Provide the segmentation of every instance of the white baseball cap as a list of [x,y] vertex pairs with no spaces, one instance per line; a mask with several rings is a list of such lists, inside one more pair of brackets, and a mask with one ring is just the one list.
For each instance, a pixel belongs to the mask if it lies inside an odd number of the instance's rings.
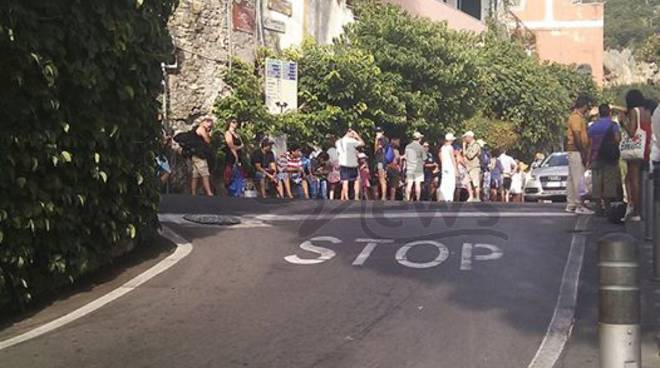
[[447,133],[445,136],[445,140],[448,141],[455,141],[456,139],[455,135],[452,133]]
[[478,145],[482,147],[486,146],[486,142],[482,139],[478,139],[480,140],[477,140],[477,143],[480,144]]
[[463,135],[464,139],[466,137],[474,137],[475,135],[473,131],[468,131],[464,134]]
[[413,137],[416,141],[417,139],[421,139],[425,136],[424,135],[417,131],[416,130],[413,134]]

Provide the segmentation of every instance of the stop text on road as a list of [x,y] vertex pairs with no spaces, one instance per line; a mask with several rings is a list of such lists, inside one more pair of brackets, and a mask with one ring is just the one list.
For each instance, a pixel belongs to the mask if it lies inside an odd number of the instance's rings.
[[[449,248],[444,244],[435,240],[417,240],[406,243],[399,247],[394,257],[397,263],[408,268],[421,269],[427,269],[439,266],[447,260],[450,256]],[[330,245],[342,244],[343,240],[330,236],[318,236],[302,242],[299,246],[300,249],[318,255],[314,258],[302,258],[295,254],[284,257],[287,262],[298,265],[312,265],[324,263],[336,257],[336,252],[329,248],[319,245],[319,243],[326,243]],[[460,271],[469,271],[473,269],[475,262],[483,262],[492,261],[502,258],[504,253],[500,247],[491,244],[481,243],[463,243],[461,248]],[[379,245],[396,243],[393,239],[368,239],[358,238],[353,242],[364,246],[352,263],[353,266],[363,266]],[[430,246],[436,248],[434,257],[423,261],[410,259],[408,255],[411,250],[418,246]]]

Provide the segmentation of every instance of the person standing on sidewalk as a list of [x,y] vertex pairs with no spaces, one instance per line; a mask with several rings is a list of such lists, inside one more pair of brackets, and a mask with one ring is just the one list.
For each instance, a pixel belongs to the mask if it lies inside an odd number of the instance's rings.
[[361,137],[353,130],[349,128],[346,134],[340,139],[336,143],[340,168],[340,177],[342,185],[341,194],[341,200],[349,200],[349,184],[352,180],[354,184],[355,200],[360,200],[360,182],[358,174],[358,153],[357,148],[363,146],[365,144]]
[[468,202],[480,202],[481,174],[481,147],[474,137],[474,133],[471,131],[467,131],[463,136],[463,150],[465,157],[465,162],[467,170],[467,175],[469,179],[467,187],[469,195]]
[[433,198],[437,191],[437,176],[439,175],[439,171],[438,164],[433,153],[430,152],[431,150],[429,142],[424,142],[423,147],[425,152],[424,167],[424,186],[422,192],[423,194],[422,199],[424,200],[433,201]]
[[621,183],[620,172],[618,163],[620,157],[619,144],[621,140],[621,132],[618,124],[612,121],[610,107],[606,104],[601,104],[598,109],[600,118],[589,127],[588,134],[591,140],[591,147],[589,161],[592,172],[592,181],[593,185],[592,194],[592,198],[596,206],[596,214],[599,216],[604,216],[610,208],[610,203],[620,196]]
[[502,169],[501,201],[509,203],[511,198],[511,193],[512,177],[516,170],[517,166],[516,162],[513,157],[507,155],[506,150],[502,150],[501,154],[499,155],[497,159]]
[[380,196],[381,200],[387,200],[387,178],[386,165],[392,161],[393,157],[386,157],[389,156],[393,156],[394,154],[390,145],[389,139],[385,135],[381,127],[376,127],[376,136],[374,144],[375,160],[375,174],[377,175],[378,181],[377,187],[380,189]]
[[569,166],[569,173],[567,183],[567,204],[566,211],[581,214],[589,215],[595,213],[587,208],[579,195],[579,186],[580,182],[584,176],[585,168],[589,156],[589,140],[585,115],[590,109],[590,101],[588,97],[584,96],[579,96],[576,101],[574,108],[568,120],[566,137],[567,141],[566,147],[568,156]]
[[211,145],[211,131],[215,122],[215,118],[211,116],[204,116],[195,130],[195,133],[199,139],[200,143],[200,150],[191,156],[192,169],[191,194],[196,195],[197,188],[200,177],[206,196],[213,196],[213,192],[211,188],[210,179],[210,174],[208,162],[209,157],[211,154],[210,143]]
[[404,155],[406,166],[406,180],[405,201],[411,201],[411,194],[414,184],[415,192],[415,198],[418,202],[421,197],[421,187],[424,180],[424,160],[426,155],[423,147],[421,144],[422,134],[418,132],[413,132],[413,141],[405,147],[405,155]]
[[439,157],[441,168],[441,182],[438,197],[438,201],[449,202],[453,202],[456,188],[457,164],[453,144],[456,139],[455,135],[452,133],[446,133],[444,144],[441,148],[439,153]]
[[389,199],[393,201],[396,199],[398,190],[400,185],[400,181],[402,165],[402,159],[401,155],[399,151],[400,147],[400,139],[396,137],[391,139],[390,144],[392,150],[393,158],[386,166],[388,186],[389,195]]
[[477,142],[481,148],[480,160],[482,177],[481,193],[483,201],[489,201],[491,200],[490,196],[491,180],[492,182],[490,165],[492,156],[487,144],[484,140],[480,139]]
[[[628,193],[628,207],[623,220],[637,221],[641,220],[640,212],[641,206],[641,181],[643,176],[648,175],[648,171],[652,138],[652,131],[651,114],[646,105],[646,100],[643,95],[639,90],[633,89],[628,92],[625,97],[627,110],[625,115],[622,115],[622,127],[625,134],[622,139],[624,142],[622,145],[622,155],[627,164],[627,171],[625,179],[626,188]],[[646,138],[644,142],[640,143],[643,149],[640,155],[633,158],[625,157],[626,150],[625,149],[626,143],[636,143],[641,141],[641,132],[645,133]],[[630,136],[630,140],[625,138]]]

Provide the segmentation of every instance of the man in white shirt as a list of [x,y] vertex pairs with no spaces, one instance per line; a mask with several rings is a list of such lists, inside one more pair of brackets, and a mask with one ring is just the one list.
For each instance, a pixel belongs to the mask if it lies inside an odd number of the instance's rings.
[[512,181],[512,177],[515,172],[517,165],[514,159],[506,154],[506,151],[502,151],[501,155],[498,158],[502,168],[502,174],[503,180],[502,184],[503,198],[505,202],[510,202],[510,194]]
[[349,129],[345,135],[336,142],[336,146],[338,154],[338,158],[340,169],[340,178],[342,185],[341,196],[341,200],[349,200],[349,182],[353,180],[354,184],[355,200],[359,200],[360,196],[360,182],[358,179],[358,153],[357,148],[363,146],[365,144],[361,137],[353,130]]

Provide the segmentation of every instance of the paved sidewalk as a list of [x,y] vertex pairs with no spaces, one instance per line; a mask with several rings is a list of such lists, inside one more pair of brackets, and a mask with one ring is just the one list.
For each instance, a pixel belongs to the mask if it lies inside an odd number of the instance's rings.
[[660,282],[652,281],[651,277],[653,273],[653,252],[652,243],[643,240],[641,223],[630,224],[625,227],[610,224],[604,219],[594,218],[591,224],[591,232],[583,267],[583,273],[580,288],[580,293],[574,330],[563,357],[558,363],[556,367],[569,368],[583,367],[588,368],[595,368],[599,366],[598,355],[598,249],[597,242],[599,238],[608,233],[626,231],[640,241],[640,269],[642,308],[642,368],[660,367]]

